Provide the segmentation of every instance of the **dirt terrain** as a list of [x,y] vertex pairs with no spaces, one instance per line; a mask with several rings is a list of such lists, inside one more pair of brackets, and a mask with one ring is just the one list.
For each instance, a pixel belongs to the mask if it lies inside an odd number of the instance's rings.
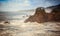
[[40,23],[35,23],[37,22],[32,23],[28,22],[29,23],[24,23],[20,22],[20,24],[16,24],[17,22],[16,23],[12,22],[15,24],[7,24],[9,25],[0,24],[0,28],[4,28],[2,29],[0,29],[0,36],[60,36],[60,23],[56,22],[55,23],[53,22]]

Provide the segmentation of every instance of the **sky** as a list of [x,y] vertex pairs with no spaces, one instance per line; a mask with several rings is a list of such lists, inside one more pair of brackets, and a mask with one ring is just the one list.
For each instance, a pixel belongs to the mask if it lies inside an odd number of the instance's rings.
[[38,7],[46,7],[55,5],[60,4],[60,0],[0,0],[0,11],[14,11],[25,10],[30,9],[34,9]]

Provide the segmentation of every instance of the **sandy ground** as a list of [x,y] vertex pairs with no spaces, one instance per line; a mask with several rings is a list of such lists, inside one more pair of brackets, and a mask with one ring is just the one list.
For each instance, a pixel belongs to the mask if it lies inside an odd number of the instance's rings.
[[2,28],[6,28],[4,30],[0,29],[0,36],[60,36],[60,23],[55,22],[51,22],[41,23],[35,23],[37,22],[32,23],[28,22],[28,23],[19,22],[15,21],[11,21],[11,24],[6,24],[8,25],[4,24],[3,23],[4,27]]

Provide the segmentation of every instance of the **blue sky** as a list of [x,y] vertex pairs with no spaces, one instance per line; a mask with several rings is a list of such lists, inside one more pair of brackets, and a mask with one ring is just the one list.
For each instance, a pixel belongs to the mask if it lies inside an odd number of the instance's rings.
[[39,7],[46,7],[54,5],[60,4],[60,0],[0,0],[0,10],[3,11],[16,11],[20,10],[33,9]]

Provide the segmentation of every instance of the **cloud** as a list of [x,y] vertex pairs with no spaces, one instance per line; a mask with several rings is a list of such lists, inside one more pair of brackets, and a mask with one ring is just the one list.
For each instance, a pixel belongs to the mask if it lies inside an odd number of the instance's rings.
[[24,6],[30,6],[29,0],[24,0],[24,4],[23,2]]
[[30,7],[31,5],[29,2],[29,0],[11,0],[13,1],[9,1],[8,3],[3,3],[1,9],[3,11],[15,11],[20,10],[24,8]]
[[46,7],[58,4],[60,3],[60,1],[56,0],[55,1],[53,0],[8,0],[8,2],[4,1],[6,2],[2,2],[2,4],[0,8],[2,11],[14,11],[21,10],[24,9],[22,10],[26,9],[30,9],[40,7]]

